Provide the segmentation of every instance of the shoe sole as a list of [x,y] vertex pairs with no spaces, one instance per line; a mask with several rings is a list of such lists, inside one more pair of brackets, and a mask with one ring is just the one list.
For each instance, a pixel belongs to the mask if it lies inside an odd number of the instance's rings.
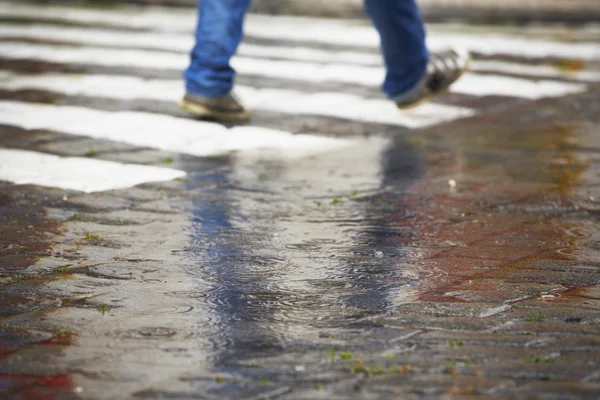
[[410,110],[416,108],[437,98],[443,95],[447,94],[451,86],[456,82],[469,70],[471,59],[470,55],[466,63],[464,68],[460,70],[458,77],[449,85],[445,88],[437,92],[431,94],[414,103],[411,103],[406,105],[402,105],[396,104],[397,108],[403,110]]
[[218,121],[231,121],[235,122],[248,121],[251,117],[251,113],[246,111],[241,112],[237,113],[221,112],[215,111],[208,108],[199,104],[190,102],[182,99],[179,103],[179,107],[183,110],[194,116],[198,118],[215,120]]

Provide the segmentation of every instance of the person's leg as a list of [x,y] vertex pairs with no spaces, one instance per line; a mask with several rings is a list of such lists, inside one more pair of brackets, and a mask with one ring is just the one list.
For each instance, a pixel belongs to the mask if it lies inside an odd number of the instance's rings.
[[425,42],[425,29],[415,0],[364,0],[365,9],[380,35],[381,41],[381,48],[387,71],[386,77],[383,86],[383,91],[391,98],[411,90],[416,86],[424,75],[429,58],[429,54]]
[[230,93],[233,87],[235,71],[230,67],[230,60],[236,51],[243,35],[243,23],[245,15],[250,4],[250,0],[199,0],[198,13],[198,22],[196,30],[196,43],[191,53],[191,62],[188,68],[184,73],[187,94],[207,98],[216,98],[224,96]]
[[429,54],[425,42],[425,32],[423,23],[415,0],[365,0],[365,9],[373,21],[381,37],[381,47],[387,69],[387,73],[383,86],[383,90],[396,104],[400,108],[413,108],[442,94],[449,89],[452,84],[457,81],[468,68],[470,59],[468,52],[453,49],[447,51]]

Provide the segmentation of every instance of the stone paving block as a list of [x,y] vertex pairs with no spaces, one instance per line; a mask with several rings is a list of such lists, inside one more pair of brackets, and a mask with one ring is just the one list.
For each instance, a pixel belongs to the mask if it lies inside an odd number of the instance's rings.
[[551,346],[556,339],[551,337],[533,337],[530,335],[524,335],[508,333],[503,334],[497,333],[465,332],[431,331],[419,335],[419,343],[428,346],[435,346],[442,347],[446,349],[460,349],[463,347],[468,348],[471,346],[487,346],[510,347],[524,348],[531,347],[542,347]]
[[170,199],[152,201],[143,203],[138,205],[133,208],[134,210],[139,211],[149,212],[163,214],[179,213],[184,211],[187,208],[191,206],[189,200],[180,198],[168,198]]
[[437,317],[432,319],[430,315],[408,314],[404,314],[392,317],[378,318],[374,320],[385,326],[393,326],[418,329],[445,330],[450,331],[464,332],[475,331],[488,331],[496,328],[501,324],[493,319],[462,317]]
[[180,196],[184,195],[183,191],[185,191],[187,183],[189,182],[189,179],[185,178],[184,179],[162,182],[156,182],[141,184],[136,187],[147,190],[156,190],[162,192],[168,193],[170,196],[174,196],[176,194]]
[[366,380],[364,386],[364,391],[377,393],[384,392],[391,396],[398,396],[410,394],[419,395],[435,395],[440,396],[445,395],[462,396],[483,396],[496,390],[515,386],[513,381],[506,379],[502,379],[482,377],[451,375],[421,375],[407,376],[399,374],[392,374],[372,377]]
[[71,222],[82,222],[113,226],[136,225],[143,223],[139,220],[133,218],[137,217],[136,213],[129,210],[117,210],[121,212],[119,216],[112,215],[108,215],[108,213],[97,213],[75,212],[71,212],[68,220]]
[[463,317],[486,318],[502,313],[510,309],[510,305],[478,303],[429,303],[422,302],[418,303],[411,303],[398,306],[394,312],[394,315],[415,313],[420,314],[427,314],[439,317],[446,317],[450,316]]
[[529,270],[518,270],[506,275],[510,279],[531,281],[534,282],[552,282],[555,284],[574,287],[600,284],[600,268],[599,270],[592,272],[571,271],[565,272],[542,270],[535,271]]
[[[10,204],[16,204],[24,208],[40,206],[49,207],[64,207],[65,202],[70,197],[81,195],[80,192],[62,189],[45,187],[41,187],[33,185],[18,185],[19,189],[18,197],[11,197]],[[11,187],[15,187],[12,183]]]
[[573,296],[577,296],[585,299],[596,300],[600,300],[600,285],[595,285],[593,286],[589,286],[583,287],[578,289],[572,293]]
[[102,154],[102,159],[115,162],[148,165],[153,165],[167,167],[171,167],[172,161],[176,159],[178,155],[160,150],[146,149],[137,149],[134,151],[123,151],[119,152]]
[[112,154],[130,151],[137,150],[137,147],[123,143],[84,138],[79,138],[78,140],[56,141],[50,141],[36,146],[36,150],[62,156],[83,157],[97,158],[104,159],[104,153]]
[[596,383],[570,382],[547,382],[537,381],[520,385],[506,393],[515,396],[521,396],[526,393],[535,393],[537,397],[543,400],[559,399],[576,400],[593,400],[597,399],[600,392],[600,384]]
[[130,208],[134,202],[125,198],[115,196],[102,193],[94,193],[92,194],[87,194],[69,198],[66,204],[69,207],[85,211],[92,212],[110,211]]
[[586,324],[593,325],[596,320],[600,318],[600,310],[579,309],[570,307],[563,308],[558,305],[544,308],[528,307],[521,308],[518,303],[513,306],[511,311],[503,315],[503,319],[521,322],[523,321],[535,324],[549,322],[558,324],[562,323],[575,324]]
[[[457,290],[446,292],[445,295],[471,302],[484,302],[513,303],[528,298],[537,298],[542,294],[555,292],[565,290],[565,287],[557,284],[548,284],[533,282],[517,282],[506,279],[474,279],[466,282],[462,281],[459,285],[455,286]],[[502,275],[505,275],[504,268],[501,268]]]
[[63,141],[74,140],[73,137],[57,132],[42,130],[27,130],[12,126],[0,124],[0,135],[3,146],[25,149],[35,150],[38,146],[56,141]]
[[556,271],[561,272],[568,272],[572,271],[575,273],[600,273],[600,266],[597,262],[589,263],[583,263],[579,260],[557,259],[547,258],[549,259],[536,259],[528,261],[526,265],[527,269]]
[[600,351],[600,337],[596,336],[572,336],[570,337],[566,337],[560,338],[560,346],[561,350],[569,352],[584,352],[588,351],[592,352],[596,352]]
[[451,250],[452,256],[468,258],[480,258],[483,260],[500,260],[504,262],[509,262],[518,260],[525,257],[530,257],[535,254],[531,249],[524,248],[504,247],[496,245],[497,246],[486,246],[478,243],[476,248],[468,246],[461,248]]
[[163,198],[166,195],[156,190],[149,190],[137,187],[132,187],[134,188],[120,189],[106,192],[107,194],[116,196],[122,198],[137,202],[142,202],[158,200]]
[[583,323],[553,322],[547,322],[533,323],[522,321],[513,321],[515,322],[508,323],[496,329],[497,332],[502,333],[510,332],[522,334],[540,335],[540,334],[557,336],[582,335],[596,335],[600,334],[600,325],[596,324]]
[[[157,222],[167,222],[170,220],[168,216],[150,212],[139,211],[127,209],[98,213],[72,212],[69,218],[70,222],[77,222],[77,221],[103,225],[115,226],[138,225],[145,225]],[[156,197],[162,197],[161,195]]]
[[546,295],[543,299],[542,297],[527,299],[517,303],[518,307],[531,309],[532,310],[538,309],[542,313],[549,309],[553,309],[557,308],[567,310],[572,309],[576,312],[579,310],[588,310],[594,312],[600,310],[600,301],[593,298],[582,297],[570,292],[563,292]]

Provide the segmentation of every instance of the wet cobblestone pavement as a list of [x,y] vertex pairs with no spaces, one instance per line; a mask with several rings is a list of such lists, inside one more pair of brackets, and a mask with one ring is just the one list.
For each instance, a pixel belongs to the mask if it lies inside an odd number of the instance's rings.
[[[446,398],[543,399],[597,399],[600,394],[600,167],[600,88],[596,80],[598,51],[581,65],[569,58],[558,63],[573,70],[555,75],[558,57],[510,58],[545,75],[533,77],[509,71],[480,71],[471,79],[521,79],[520,84],[547,83],[512,95],[496,84],[494,93],[475,94],[476,84],[466,86],[418,114],[402,114],[402,121],[363,110],[378,107],[376,89],[368,83],[327,83],[261,75],[260,71],[241,73],[240,84],[311,95],[320,89],[353,94],[360,116],[336,115],[333,106],[322,111],[278,108],[267,101],[260,103],[251,127],[223,127],[186,120],[171,103],[167,79],[177,80],[175,68],[98,64],[92,59],[69,59],[69,45],[46,36],[35,43],[10,31],[43,23],[4,7],[12,28],[0,30],[3,79],[0,83],[0,148],[107,162],[115,168],[127,164],[184,172],[186,176],[98,191],[92,189],[105,175],[90,175],[88,179],[61,174],[55,184],[37,185],[0,181],[0,397],[10,399],[434,399]],[[202,137],[202,146],[186,148],[168,139],[182,132],[170,132],[153,144],[151,128],[162,123],[183,130],[197,126],[224,135],[266,135],[264,128],[281,130],[274,146],[242,146]],[[127,100],[99,91],[123,74],[162,82],[164,101],[142,91]],[[90,50],[130,51],[139,47],[95,42],[77,46]],[[87,29],[104,10],[61,24]],[[592,28],[572,33],[574,47],[594,41]],[[42,60],[25,54],[26,48],[58,46]],[[2,46],[13,40],[23,48],[23,57],[9,56]],[[325,103],[351,104],[347,97],[313,97]],[[505,60],[507,54],[478,55],[476,62]],[[147,33],[142,20],[126,28]],[[28,179],[55,175],[49,168]],[[86,81],[92,74],[102,78],[96,86]],[[251,24],[250,42],[261,35]],[[113,27],[103,29],[115,34],[126,29]]]

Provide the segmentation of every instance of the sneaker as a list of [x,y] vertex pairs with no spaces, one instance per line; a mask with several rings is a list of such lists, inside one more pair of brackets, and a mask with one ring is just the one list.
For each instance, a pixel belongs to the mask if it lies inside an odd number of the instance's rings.
[[408,109],[416,107],[446,92],[450,86],[462,76],[468,69],[470,61],[470,55],[466,52],[461,52],[453,50],[437,53],[432,53],[424,76],[416,88],[406,95],[402,95],[398,98],[394,99],[398,108],[403,109]]
[[186,94],[179,104],[180,108],[198,118],[222,121],[245,121],[250,119],[251,115],[249,111],[247,111],[236,97],[230,93],[224,96],[215,98],[207,98]]

